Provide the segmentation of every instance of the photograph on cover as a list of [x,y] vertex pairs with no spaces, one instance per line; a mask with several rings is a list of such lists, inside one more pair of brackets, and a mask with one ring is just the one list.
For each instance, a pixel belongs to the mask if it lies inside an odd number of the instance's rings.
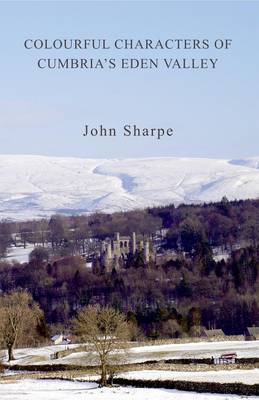
[[259,6],[258,1],[71,1],[0,1],[0,89],[0,397],[7,399],[84,399],[172,399],[189,400],[259,398],[259,140],[258,103],[259,81],[258,26]]

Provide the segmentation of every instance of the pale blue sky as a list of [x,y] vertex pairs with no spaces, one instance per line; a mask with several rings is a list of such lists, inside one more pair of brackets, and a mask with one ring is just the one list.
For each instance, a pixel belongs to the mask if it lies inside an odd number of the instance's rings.
[[[100,158],[107,157],[179,156],[235,158],[259,155],[258,80],[259,76],[259,3],[255,1],[165,1],[117,1],[94,2],[60,1],[54,2],[0,1],[0,70],[0,137],[2,154],[36,154]],[[43,71],[36,68],[35,61],[41,57],[65,57],[69,56],[102,58],[115,56],[113,52],[105,52],[26,51],[23,46],[25,38],[104,38],[111,40],[115,38],[156,39],[179,38],[207,38],[212,41],[220,37],[233,39],[230,51],[207,50],[202,52],[186,51],[152,53],[146,52],[142,57],[216,57],[220,59],[216,70],[194,71],[147,70],[143,71],[73,71]],[[145,126],[172,126],[176,136],[159,141],[151,138],[84,138],[81,134],[84,123],[119,127],[125,123],[135,123]],[[116,52],[117,58],[140,56],[139,51]]]

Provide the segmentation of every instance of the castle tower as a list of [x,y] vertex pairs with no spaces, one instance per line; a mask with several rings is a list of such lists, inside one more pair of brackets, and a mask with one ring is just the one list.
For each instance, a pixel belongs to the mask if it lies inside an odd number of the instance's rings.
[[133,254],[137,253],[136,252],[136,234],[134,231],[132,234],[132,238],[131,249]]
[[115,255],[114,260],[113,266],[116,271],[118,271],[120,269],[120,265],[119,263],[120,257],[118,256],[116,256]]
[[113,250],[114,256],[115,256],[119,257],[120,253],[120,249],[119,242],[115,241],[113,243]]
[[106,249],[106,245],[105,241],[102,241],[101,244],[101,252],[102,254],[105,253]]
[[139,251],[145,250],[144,249],[144,241],[143,240],[139,240],[138,245],[138,247]]
[[110,261],[112,258],[112,253],[111,242],[108,242],[107,245],[107,257]]
[[144,258],[146,263],[148,263],[150,260],[150,252],[149,245],[149,241],[147,240],[144,245]]

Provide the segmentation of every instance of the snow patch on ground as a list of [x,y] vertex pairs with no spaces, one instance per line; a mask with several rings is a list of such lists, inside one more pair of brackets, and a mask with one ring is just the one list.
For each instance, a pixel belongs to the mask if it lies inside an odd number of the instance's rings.
[[212,371],[194,372],[172,371],[151,370],[135,371],[121,374],[118,376],[129,379],[152,380],[180,380],[200,382],[206,382],[229,383],[234,383],[238,382],[246,384],[259,384],[259,369],[255,369],[251,370],[232,370]]
[[238,357],[242,358],[251,357],[259,357],[259,341],[220,341],[216,342],[201,342],[177,344],[171,344],[148,346],[144,346],[131,348],[131,352],[136,358],[140,355],[144,355],[148,356],[148,354],[155,355],[154,359],[159,358],[159,353],[163,354],[163,359],[176,358],[204,358],[219,357],[222,353],[229,352],[236,352]]
[[[259,341],[224,341],[220,342],[204,342],[192,343],[174,344],[156,345],[133,347],[129,349],[127,357],[127,362],[131,363],[152,360],[177,359],[182,358],[204,358],[219,357],[222,353],[229,352],[236,352],[239,358],[255,357],[259,357]],[[64,345],[48,346],[39,348],[17,349],[14,352],[16,360],[11,363],[16,364],[24,365],[33,364],[60,364],[87,365],[93,363],[93,358],[91,353],[81,352],[75,352],[63,358],[55,360],[50,359],[51,355],[60,350],[71,349],[78,347],[78,344],[72,344],[68,345]],[[6,362],[6,351],[1,351],[0,355]]]
[[26,248],[22,247],[17,247],[13,246],[9,248],[8,247],[8,252],[6,257],[4,258],[9,261],[14,260],[19,261],[17,262],[23,263],[28,262],[29,258],[29,254],[31,253],[34,248],[34,245],[28,244],[27,243]]
[[[244,396],[211,394],[205,393],[204,394],[191,392],[180,392],[175,390],[157,389],[150,389],[127,387],[99,388],[94,383],[82,382],[73,382],[57,380],[20,380],[7,382],[0,381],[0,398],[6,400],[47,400],[83,400],[87,399],[98,400],[180,400],[238,400],[244,398]],[[250,396],[249,400],[258,400],[257,396]]]

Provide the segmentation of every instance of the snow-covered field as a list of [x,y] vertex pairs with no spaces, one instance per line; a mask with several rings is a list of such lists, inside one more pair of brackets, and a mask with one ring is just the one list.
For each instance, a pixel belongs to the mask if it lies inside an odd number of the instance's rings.
[[[239,358],[243,357],[259,357],[259,341],[217,341],[215,342],[199,342],[193,343],[173,344],[169,344],[149,346],[144,346],[132,348],[131,352],[136,359],[144,354],[147,358],[149,354],[152,356],[156,355],[158,358],[205,358],[216,357],[220,356],[223,352],[236,352]],[[163,356],[159,357],[159,354]]]
[[4,258],[7,260],[15,260],[21,263],[28,262],[29,256],[29,255],[34,248],[34,246],[30,244],[27,244],[26,248],[22,247],[17,247],[13,246],[9,248],[8,247],[8,252],[6,257]]
[[[96,384],[87,382],[91,378],[88,376],[80,376],[80,380],[85,379],[85,382],[73,382],[54,380],[34,380],[30,379],[5,381],[0,379],[0,399],[11,400],[31,400],[35,398],[42,400],[47,398],[51,400],[71,399],[80,400],[85,398],[102,400],[124,400],[129,399],[140,400],[151,399],[172,400],[232,400],[244,398],[244,396],[207,394],[201,394],[189,392],[178,392],[173,390],[157,389],[146,389],[122,387],[106,388],[98,388]],[[242,341],[225,341],[223,342],[209,342],[178,344],[174,344],[134,347],[130,349],[128,361],[140,361],[148,359],[160,359],[178,357],[200,357],[215,356],[228,351],[236,351],[239,357],[254,357],[259,356],[259,341],[248,342]],[[154,379],[183,380],[205,382],[233,383],[238,382],[249,384],[259,384],[259,369],[229,369],[231,370],[201,371],[180,371],[149,370],[126,372],[119,375],[126,378],[148,380]],[[32,363],[38,364],[55,363],[87,364],[88,357],[86,353],[75,353],[58,360],[50,360],[50,356],[56,351],[65,349],[65,345],[57,345],[40,348],[20,349],[15,350],[16,363],[24,365]],[[259,397],[252,396],[248,398],[254,400]],[[74,343],[70,348],[78,346]],[[5,352],[1,352],[5,359]]]
[[210,371],[197,372],[175,371],[148,370],[128,372],[121,374],[120,377],[132,379],[149,380],[180,380],[200,382],[234,383],[238,382],[246,384],[259,384],[259,369],[245,370],[232,370]]
[[[238,357],[259,357],[259,341],[223,341],[221,342],[205,342],[178,344],[153,345],[147,346],[133,347],[129,349],[127,362],[140,362],[150,360],[158,360],[178,358],[206,358],[217,357],[226,352],[236,352]],[[52,346],[48,346],[41,348],[37,348],[19,349],[15,350],[15,356],[16,360],[12,363],[17,363],[22,365],[33,364],[49,364],[49,363],[81,365],[89,365],[93,359],[92,355],[84,352],[73,353],[63,358],[56,360],[51,360],[50,357],[54,352],[66,349],[67,348],[74,348],[79,345],[74,344],[68,346],[62,345]],[[6,352],[1,351],[0,355],[6,360]]]
[[[78,347],[78,344],[70,344],[69,346],[65,345],[52,345],[43,347],[31,348],[14,349],[15,360],[11,364],[19,364],[23,365],[37,363],[41,363],[45,361],[46,364],[51,362],[50,358],[52,354],[58,351],[64,350],[68,347],[72,349],[73,348]],[[7,361],[7,352],[0,349],[0,360]]]
[[44,217],[56,213],[65,213],[69,214],[98,211],[111,212],[171,203],[184,203],[219,200],[225,195],[230,199],[255,198],[259,196],[259,157],[255,158],[236,160],[193,158],[177,158],[173,157],[161,158],[97,160],[93,159],[63,158],[41,156],[1,155],[0,160],[0,211],[2,218],[27,219]]
[[[203,394],[191,392],[181,392],[173,390],[159,389],[146,389],[127,387],[99,388],[93,383],[72,382],[55,380],[21,380],[23,381],[0,382],[0,398],[6,400],[35,400],[33,399],[42,400],[83,400],[87,399],[96,400],[180,400],[235,400],[244,399],[245,396],[210,394]],[[257,396],[250,396],[249,400],[258,400]]]

